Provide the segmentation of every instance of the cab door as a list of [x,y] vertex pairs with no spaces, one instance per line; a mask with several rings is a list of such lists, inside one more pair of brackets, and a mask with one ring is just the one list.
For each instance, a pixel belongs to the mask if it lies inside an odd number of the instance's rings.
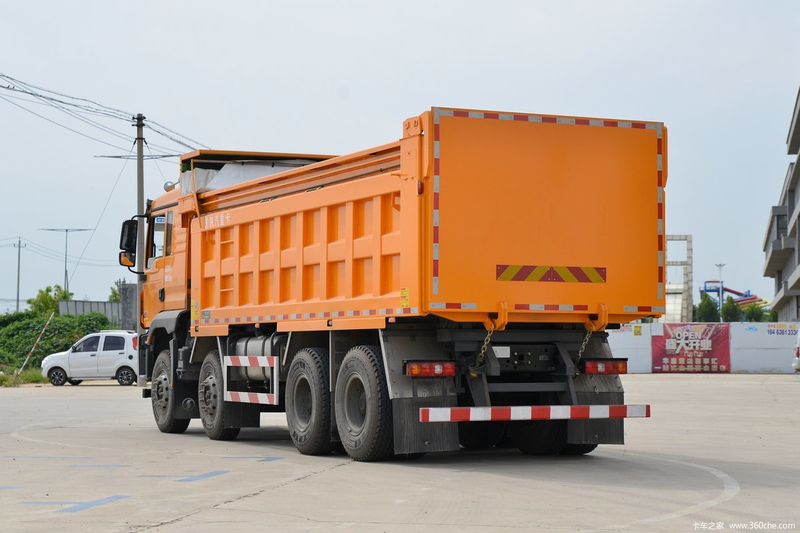
[[92,335],[83,339],[71,349],[69,356],[69,377],[81,379],[97,377],[98,373],[98,356],[100,335]]
[[141,319],[143,327],[148,327],[153,318],[164,309],[164,300],[165,296],[164,285],[165,253],[166,249],[165,245],[168,226],[172,215],[165,210],[153,211],[148,221],[148,230],[145,269],[146,280],[143,284],[142,295],[142,315]]

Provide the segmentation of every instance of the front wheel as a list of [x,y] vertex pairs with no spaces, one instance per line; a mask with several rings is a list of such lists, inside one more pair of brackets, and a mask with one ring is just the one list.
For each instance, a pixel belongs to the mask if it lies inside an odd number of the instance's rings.
[[358,346],[348,352],[341,365],[336,383],[335,396],[335,412],[338,431],[343,446],[350,457],[357,461],[375,461],[393,457],[394,444],[392,412],[380,349],[375,346]]
[[135,375],[132,369],[128,367],[123,367],[118,370],[116,378],[120,386],[128,386],[132,385],[135,381]]
[[213,440],[234,440],[238,435],[241,428],[225,427],[227,418],[231,415],[225,405],[223,387],[223,373],[219,353],[216,349],[207,354],[201,367],[198,385],[198,401],[201,421],[208,437]]
[[171,386],[171,369],[169,352],[165,350],[158,355],[153,368],[152,377],[151,403],[155,420],[159,430],[165,433],[183,433],[188,427],[190,420],[176,418],[175,412],[179,406],[175,405],[174,393]]
[[51,369],[48,373],[48,377],[52,385],[57,386],[63,386],[67,381],[67,376],[64,370],[58,367]]

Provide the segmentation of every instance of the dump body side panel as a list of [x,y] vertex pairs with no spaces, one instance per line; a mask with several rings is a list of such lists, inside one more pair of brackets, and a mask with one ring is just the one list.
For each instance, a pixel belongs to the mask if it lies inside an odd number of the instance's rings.
[[[192,222],[191,300],[193,332],[200,335],[222,335],[230,324],[278,322],[281,331],[382,328],[387,317],[419,313],[420,308],[419,223],[421,201],[414,183],[402,176],[398,145],[393,170],[340,180],[321,177],[327,184],[299,190],[293,185],[290,193],[265,199],[260,191],[253,192],[261,199],[254,202],[245,197],[236,200],[237,190],[228,191],[216,204],[230,206],[201,213],[201,218]],[[325,163],[334,168],[336,158]]]
[[433,155],[429,171],[434,186],[428,202],[425,232],[430,259],[425,265],[427,308],[432,313],[458,321],[475,321],[507,304],[510,322],[585,322],[606,306],[611,323],[664,313],[664,201],[666,130],[660,123],[481,112],[435,108],[427,148]]

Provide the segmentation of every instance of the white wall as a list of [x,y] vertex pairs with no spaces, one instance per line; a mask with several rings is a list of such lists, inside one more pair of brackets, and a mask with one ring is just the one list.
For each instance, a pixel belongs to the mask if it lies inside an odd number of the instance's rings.
[[791,363],[794,356],[794,349],[798,327],[798,323],[731,323],[731,372],[778,373],[792,372]]
[[651,373],[652,369],[651,340],[651,324],[623,324],[619,330],[609,330],[609,345],[614,357],[628,358],[628,373]]
[[[791,366],[794,355],[794,349],[799,323],[730,323],[730,364],[732,373],[742,372],[759,373],[793,373]],[[614,357],[628,357],[628,373],[652,373],[652,356],[651,343],[653,327],[661,328],[662,324],[633,324],[623,325],[620,330],[609,330],[609,343]]]

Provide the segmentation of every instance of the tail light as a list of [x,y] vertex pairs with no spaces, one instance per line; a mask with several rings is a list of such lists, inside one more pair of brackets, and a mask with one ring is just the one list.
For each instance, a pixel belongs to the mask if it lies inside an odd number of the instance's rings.
[[134,350],[138,350],[138,337],[134,336],[132,339],[132,343],[133,347]]
[[583,359],[581,362],[583,373],[588,374],[627,374],[627,359],[619,358],[614,359]]
[[455,376],[455,362],[410,362],[406,363],[405,374],[411,377],[430,377]]
[[796,347],[795,350],[795,358],[800,358],[800,347]]

